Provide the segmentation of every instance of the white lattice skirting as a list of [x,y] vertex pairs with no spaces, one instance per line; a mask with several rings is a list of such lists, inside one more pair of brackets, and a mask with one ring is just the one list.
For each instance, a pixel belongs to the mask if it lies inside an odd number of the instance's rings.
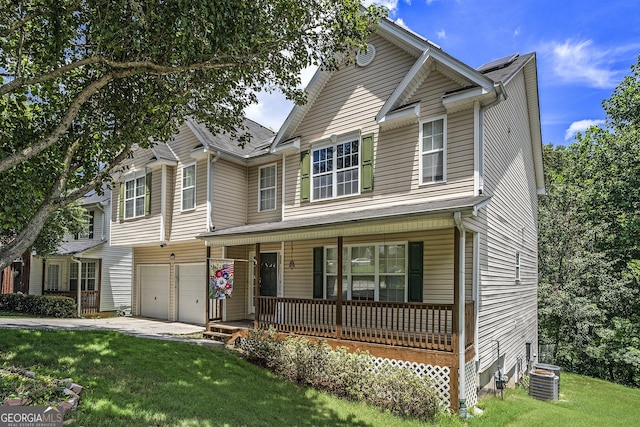
[[379,371],[386,366],[393,366],[408,369],[421,378],[427,378],[432,380],[436,388],[438,394],[440,398],[441,404],[444,408],[449,408],[451,399],[450,388],[450,368],[436,365],[431,365],[394,359],[382,358],[374,358],[374,373]]
[[476,367],[476,362],[472,360],[466,363],[465,366],[466,404],[467,408],[472,408],[477,405],[478,399],[478,377]]

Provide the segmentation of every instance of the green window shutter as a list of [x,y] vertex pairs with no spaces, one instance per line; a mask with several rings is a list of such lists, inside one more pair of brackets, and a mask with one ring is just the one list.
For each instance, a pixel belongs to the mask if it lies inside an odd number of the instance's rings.
[[374,134],[368,134],[361,137],[361,192],[369,192],[373,190],[373,169],[374,147]]
[[145,216],[150,215],[151,211],[151,198],[152,178],[152,174],[150,171],[148,174],[147,172],[145,179],[146,179],[145,186]]
[[300,198],[301,202],[310,202],[310,153],[308,150],[300,153]]
[[122,221],[124,220],[124,216],[125,198],[125,183],[120,183],[120,187],[119,206],[119,220]]
[[317,247],[313,249],[313,298],[323,298],[324,277],[323,260],[324,247]]
[[409,272],[408,283],[409,281],[408,298],[409,302],[423,302],[423,242],[409,242],[409,263],[408,268]]

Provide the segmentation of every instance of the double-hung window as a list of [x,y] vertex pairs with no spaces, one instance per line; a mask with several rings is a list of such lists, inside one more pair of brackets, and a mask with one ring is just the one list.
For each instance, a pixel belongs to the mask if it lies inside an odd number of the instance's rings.
[[91,291],[96,290],[96,279],[97,265],[96,261],[92,261],[88,262],[82,262],[81,278],[78,278],[78,264],[73,261],[70,265],[70,276],[69,274],[70,291],[76,291],[78,288],[78,282],[81,281],[81,291]]
[[330,199],[360,193],[360,139],[358,135],[351,135],[336,139],[336,144],[319,147],[312,150],[312,200]]
[[259,199],[258,204],[259,212],[274,210],[276,209],[277,196],[276,198],[277,190],[277,185],[276,181],[277,173],[277,167],[275,163],[271,165],[264,166],[259,169]]
[[420,146],[420,184],[427,184],[431,183],[442,182],[446,180],[446,129],[447,125],[445,116],[420,123],[420,130],[419,134]]
[[124,219],[144,216],[145,212],[145,187],[146,179],[144,175],[127,181],[125,183],[125,194]]
[[81,239],[94,239],[94,225],[95,211],[92,210],[87,212],[85,216],[86,226],[86,232],[76,235],[76,240]]
[[[407,301],[407,261],[407,243],[378,243],[348,246],[343,246],[343,298],[350,300],[360,300],[402,302]],[[325,297],[334,300],[337,296],[337,247],[325,247]]]
[[183,167],[182,172],[182,210],[189,210],[195,208],[196,201],[195,197],[196,183],[196,164],[192,164]]

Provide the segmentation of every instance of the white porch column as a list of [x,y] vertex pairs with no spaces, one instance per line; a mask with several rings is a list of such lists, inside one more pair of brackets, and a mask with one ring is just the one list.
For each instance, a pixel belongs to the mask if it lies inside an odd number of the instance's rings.
[[466,304],[465,289],[465,251],[466,233],[460,212],[454,212],[454,218],[455,224],[459,231],[459,246],[458,273],[458,293],[459,299],[457,316],[458,316],[458,386],[459,413],[461,417],[466,418],[466,389],[465,366],[466,332],[465,329],[465,308]]

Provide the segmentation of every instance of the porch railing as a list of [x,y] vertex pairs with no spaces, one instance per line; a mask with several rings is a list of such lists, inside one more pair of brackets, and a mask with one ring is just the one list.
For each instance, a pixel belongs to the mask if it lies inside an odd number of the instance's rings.
[[[81,291],[81,309],[83,314],[90,314],[99,312],[99,291],[94,290],[92,291]],[[77,291],[60,291],[44,290],[43,293],[45,295],[51,295],[64,296],[69,297],[77,301]]]
[[[280,332],[327,338],[333,338],[372,343],[451,352],[454,350],[453,333],[454,329],[452,304],[438,304],[359,301],[354,300],[342,301],[341,324],[337,325],[337,300],[261,297],[257,297],[257,327],[274,327]],[[472,345],[474,336],[474,302],[466,302],[465,309],[466,345]]]

